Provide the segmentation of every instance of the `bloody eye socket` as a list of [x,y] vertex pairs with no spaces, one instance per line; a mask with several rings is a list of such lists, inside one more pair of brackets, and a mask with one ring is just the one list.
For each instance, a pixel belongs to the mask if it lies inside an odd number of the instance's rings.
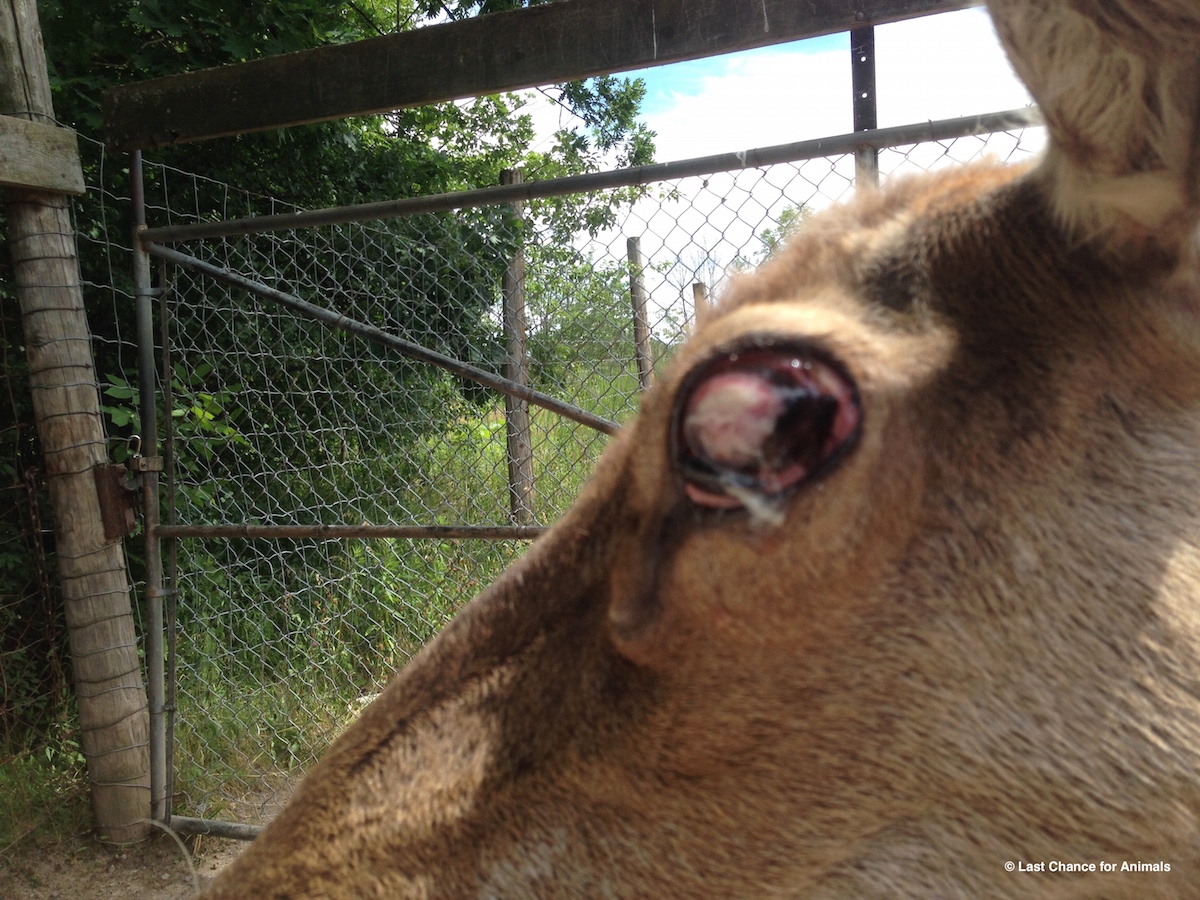
[[810,349],[788,346],[766,346],[732,351],[698,369],[686,380],[676,402],[672,432],[674,458],[683,477],[688,497],[699,506],[728,509],[774,498],[829,469],[851,447],[859,432],[862,415],[855,385],[839,365]]

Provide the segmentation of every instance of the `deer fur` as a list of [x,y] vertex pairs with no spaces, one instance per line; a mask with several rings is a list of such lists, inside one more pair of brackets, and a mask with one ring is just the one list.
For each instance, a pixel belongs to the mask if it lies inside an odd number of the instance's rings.
[[[812,219],[777,257],[735,282],[645,398],[639,415],[613,442],[572,511],[400,673],[313,770],[283,813],[211,887],[210,898],[255,897],[762,897],[1195,897],[1200,890],[1200,307],[1196,231],[1200,205],[1200,7],[1192,0],[992,0],[997,29],[1048,120],[1051,147],[1036,166],[977,165],[896,183]],[[821,475],[767,500],[778,516],[706,507],[684,482],[673,429],[679,401],[711,361],[766,341],[813,348],[854,383],[861,430]],[[1115,864],[1115,872],[1052,872],[1051,863]],[[1170,871],[1119,871],[1122,863],[1155,864]]]

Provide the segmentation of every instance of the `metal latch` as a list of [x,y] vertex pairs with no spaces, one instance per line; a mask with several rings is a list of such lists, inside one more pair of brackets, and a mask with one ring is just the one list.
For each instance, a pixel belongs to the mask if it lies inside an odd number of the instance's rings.
[[138,485],[127,479],[128,471],[124,465],[97,465],[93,470],[106,540],[113,541],[133,533],[136,528],[136,512],[139,505],[137,493]]
[[[140,505],[138,494],[143,485],[143,473],[163,471],[163,458],[158,456],[146,457],[140,454],[141,441],[139,436],[135,435],[129,439],[128,447],[132,451],[126,465],[108,465],[96,466],[93,470],[106,540],[115,540],[131,534],[136,530],[136,514]],[[127,477],[130,471],[138,474],[131,478]]]

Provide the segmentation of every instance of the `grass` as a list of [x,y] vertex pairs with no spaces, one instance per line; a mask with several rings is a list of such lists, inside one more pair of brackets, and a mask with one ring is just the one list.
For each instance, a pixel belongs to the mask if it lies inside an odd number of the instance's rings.
[[[261,797],[282,793],[344,729],[399,668],[471,598],[496,578],[527,546],[522,542],[376,540],[340,542],[180,542],[180,570],[177,713],[174,725],[174,810],[182,815],[248,820]],[[405,458],[403,468],[419,470],[425,480],[411,485],[405,502],[445,524],[503,520],[507,494],[503,409],[465,407],[443,436],[428,439],[417,459]],[[60,724],[37,744],[7,748],[0,763],[0,854],[37,834],[74,834],[87,829],[90,821],[86,773],[70,724]],[[537,408],[531,410],[539,522],[552,523],[566,510],[588,476],[606,442],[590,430]],[[625,418],[636,383],[629,372],[595,375],[594,411],[611,418]]]
[[0,858],[32,839],[80,833],[90,827],[91,815],[86,774],[76,737],[68,727],[60,726],[46,741],[28,746],[5,746],[0,753]]

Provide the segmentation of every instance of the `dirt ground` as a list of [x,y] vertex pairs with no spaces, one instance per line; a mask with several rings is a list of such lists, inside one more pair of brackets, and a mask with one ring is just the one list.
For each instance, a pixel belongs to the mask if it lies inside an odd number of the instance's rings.
[[[197,894],[192,872],[180,846],[170,836],[162,835],[143,844],[114,848],[96,842],[89,836],[76,837],[49,845],[25,847],[10,857],[0,858],[0,898],[7,900],[173,900],[188,900]],[[205,837],[185,840],[192,857],[196,878],[202,886],[247,846],[244,842]]]
[[[63,823],[72,822],[77,833],[71,834],[71,826],[45,830],[0,854],[0,900],[191,900],[205,883],[249,846],[246,842],[205,836],[183,836],[178,840],[162,831],[144,843],[119,847],[97,841],[86,824],[90,821],[86,799],[74,798],[73,821],[70,814],[63,816]],[[254,825],[266,825],[278,814],[294,791],[298,780],[280,776],[273,778],[260,778],[257,791],[238,799],[223,798],[222,819]]]

